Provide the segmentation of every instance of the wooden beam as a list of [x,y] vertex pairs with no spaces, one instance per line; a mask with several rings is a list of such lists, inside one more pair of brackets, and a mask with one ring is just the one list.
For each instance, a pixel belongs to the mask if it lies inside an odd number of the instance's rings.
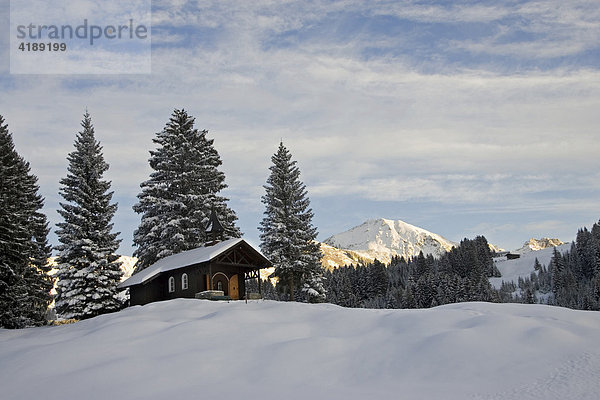
[[228,262],[218,262],[219,265],[233,266],[245,269],[259,269],[262,267],[255,266],[257,265],[245,264],[240,264]]

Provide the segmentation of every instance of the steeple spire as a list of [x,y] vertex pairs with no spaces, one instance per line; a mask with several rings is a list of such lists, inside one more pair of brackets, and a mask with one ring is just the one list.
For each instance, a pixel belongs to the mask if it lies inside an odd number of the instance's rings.
[[[216,213],[213,208],[210,215],[209,220],[205,229],[207,240],[207,246],[211,246],[215,244],[219,241],[218,238],[225,230],[223,226],[219,220]],[[209,239],[213,240],[208,244]]]

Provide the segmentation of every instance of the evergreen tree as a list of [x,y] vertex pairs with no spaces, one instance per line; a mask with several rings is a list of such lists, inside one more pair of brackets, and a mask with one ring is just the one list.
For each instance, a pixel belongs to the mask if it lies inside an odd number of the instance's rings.
[[591,230],[592,237],[593,249],[594,277],[600,277],[600,221],[594,224]]
[[176,109],[165,127],[152,141],[159,147],[150,153],[149,163],[153,171],[149,179],[141,184],[142,191],[138,196],[139,201],[133,208],[135,212],[142,214],[140,225],[134,233],[134,244],[138,247],[133,255],[139,258],[135,271],[140,271],[162,258],[176,253],[205,245],[205,229],[213,208],[225,228],[223,239],[240,237],[241,233],[235,224],[237,217],[233,210],[227,207],[228,199],[218,194],[227,187],[224,173],[218,169],[222,162],[218,153],[213,146],[214,139],[207,139],[207,130],[199,131],[194,128],[194,118],[188,115],[186,111]]
[[322,280],[323,275],[320,260],[322,256],[318,243],[316,242],[317,230],[312,224],[313,214],[307,194],[305,185],[300,181],[300,171],[287,148],[281,142],[278,149],[271,159],[273,164],[270,168],[271,173],[265,186],[266,194],[262,197],[262,201],[265,205],[265,216],[260,225],[261,250],[269,257],[275,266],[275,271],[273,275],[279,279],[279,283],[290,295],[290,300],[294,301],[294,289],[301,287],[303,292],[308,296],[308,301],[322,301],[326,298]]
[[412,309],[417,308],[417,304],[416,300],[414,296],[414,293],[416,286],[412,278],[410,278],[405,289],[403,297],[403,308],[407,308]]
[[46,262],[51,252],[47,240],[48,227],[45,215],[40,211],[43,207],[43,199],[38,193],[37,179],[30,171],[30,166],[15,150],[12,138],[2,116],[0,116],[0,327],[9,328],[19,328],[45,324],[47,309],[52,300],[50,293],[53,281],[48,275],[50,268]]
[[379,261],[380,260],[375,259],[371,265],[366,269],[368,282],[368,287],[367,289],[369,298],[379,297],[383,297],[386,293],[388,288],[389,279],[388,272],[384,264]]
[[114,192],[109,192],[111,183],[101,178],[110,166],[104,160],[100,143],[96,141],[90,115],[86,110],[81,124],[83,130],[77,134],[74,145],[75,150],[68,155],[67,176],[61,180],[60,194],[66,200],[58,211],[65,221],[57,224],[59,228],[56,232],[61,243],[58,247],[58,277],[56,305],[57,313],[66,318],[88,318],[104,313],[118,310],[121,306],[116,287],[122,276],[116,252],[121,241],[117,239],[118,233],[111,233],[113,226],[111,222],[118,204],[110,204]]
[[550,265],[550,269],[552,276],[552,287],[555,298],[559,296],[564,287],[564,282],[565,266],[563,258],[560,252],[559,252],[555,246],[553,250],[553,255],[551,259]]

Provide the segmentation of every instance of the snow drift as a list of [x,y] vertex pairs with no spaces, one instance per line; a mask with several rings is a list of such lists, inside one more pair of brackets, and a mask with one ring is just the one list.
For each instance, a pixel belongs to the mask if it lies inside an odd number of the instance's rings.
[[600,388],[600,349],[596,346],[600,332],[600,313],[579,311],[540,305],[463,303],[422,310],[380,310],[346,309],[328,304],[316,305],[264,301],[220,303],[197,300],[180,299],[128,309],[70,325],[14,330],[0,330],[0,386],[5,399],[163,399],[167,398],[336,399],[392,398],[401,399],[597,399]]

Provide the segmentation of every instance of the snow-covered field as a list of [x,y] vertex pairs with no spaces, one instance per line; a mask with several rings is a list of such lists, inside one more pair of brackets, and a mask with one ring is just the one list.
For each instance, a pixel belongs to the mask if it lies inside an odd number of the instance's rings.
[[314,305],[265,301],[228,303],[179,299],[126,310],[70,325],[14,330],[0,330],[0,387],[2,399],[209,399],[373,399],[598,399],[600,395],[600,313],[578,311],[541,305],[463,303],[422,310],[376,310],[346,309],[331,305]]

